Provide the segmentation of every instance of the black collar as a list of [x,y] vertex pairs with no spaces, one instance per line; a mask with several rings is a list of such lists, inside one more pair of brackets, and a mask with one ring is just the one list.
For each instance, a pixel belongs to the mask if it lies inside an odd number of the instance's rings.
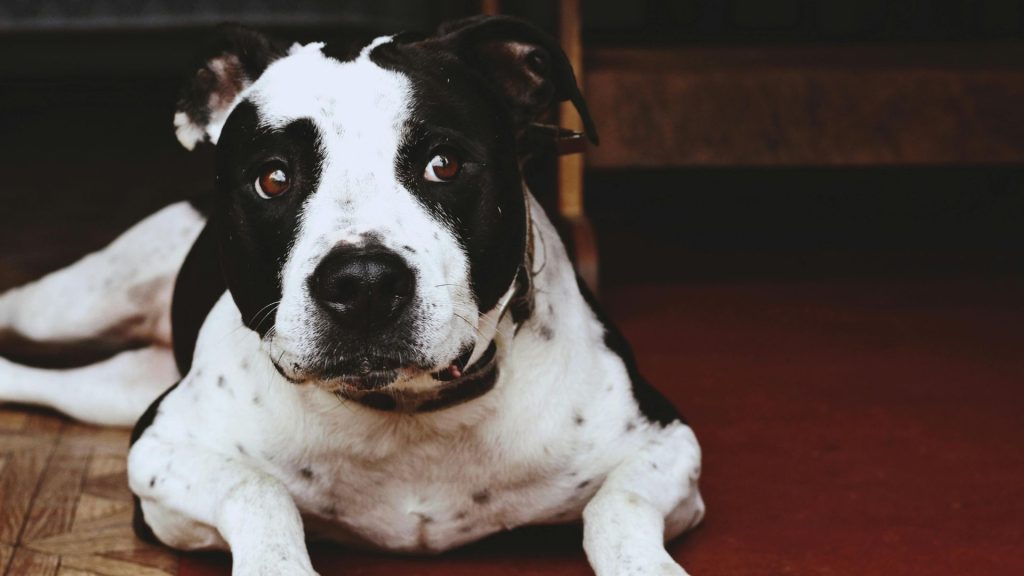
[[474,363],[463,371],[460,377],[446,380],[441,386],[420,392],[389,390],[361,391],[337,391],[338,396],[376,410],[406,413],[415,413],[432,412],[461,404],[477,398],[489,392],[497,382],[498,373],[496,343],[492,341],[482,356]]

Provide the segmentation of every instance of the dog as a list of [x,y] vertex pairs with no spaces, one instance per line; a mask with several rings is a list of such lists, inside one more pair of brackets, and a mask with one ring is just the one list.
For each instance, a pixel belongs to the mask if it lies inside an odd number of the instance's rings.
[[400,35],[378,38],[356,54],[341,54],[320,43],[286,46],[239,25],[222,27],[183,88],[173,126],[186,149],[207,141],[216,146],[216,190],[209,206],[175,203],[138,223],[102,251],[0,297],[0,334],[36,343],[104,342],[127,349],[99,363],[71,370],[41,370],[0,359],[0,399],[49,406],[81,420],[106,425],[135,425],[127,464],[138,535],[181,550],[230,549],[234,574],[313,575],[306,538],[408,553],[438,553],[516,526],[582,521],[586,556],[598,576],[686,574],[665,550],[664,542],[701,522],[705,508],[698,488],[701,454],[695,435],[673,406],[641,377],[628,345],[579,282],[556,230],[523,184],[524,139],[539,116],[559,101],[573,102],[595,144],[598,137],[567,58],[551,38],[530,24],[507,17],[477,17],[446,24],[432,36]]

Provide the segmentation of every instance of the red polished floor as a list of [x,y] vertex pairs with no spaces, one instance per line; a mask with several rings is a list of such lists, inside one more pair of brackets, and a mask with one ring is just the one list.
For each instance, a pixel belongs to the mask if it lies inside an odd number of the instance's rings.
[[[607,290],[603,299],[637,349],[642,370],[684,410],[705,448],[703,490],[709,507],[706,521],[697,531],[670,544],[670,550],[693,574],[908,575],[1024,575],[1024,279],[915,281],[739,282],[638,285]],[[373,575],[590,574],[579,545],[579,530],[571,528],[516,532],[437,558],[402,558],[321,547],[314,550],[314,562],[321,574]],[[181,566],[181,575],[227,574],[230,562],[222,555],[188,556]]]

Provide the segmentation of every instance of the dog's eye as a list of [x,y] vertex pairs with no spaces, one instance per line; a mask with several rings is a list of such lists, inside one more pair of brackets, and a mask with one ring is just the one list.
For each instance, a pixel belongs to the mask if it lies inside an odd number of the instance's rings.
[[279,162],[269,162],[260,169],[260,174],[255,183],[255,187],[258,194],[265,199],[271,199],[283,195],[289,189],[289,177],[285,166]]
[[425,169],[423,176],[426,180],[433,182],[445,182],[453,180],[461,171],[462,163],[459,157],[451,151],[444,152],[435,154],[428,163]]

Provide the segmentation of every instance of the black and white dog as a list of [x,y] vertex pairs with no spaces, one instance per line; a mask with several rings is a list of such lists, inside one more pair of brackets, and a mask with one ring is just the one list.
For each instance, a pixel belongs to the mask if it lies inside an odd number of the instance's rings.
[[522,182],[522,138],[530,123],[557,101],[572,100],[596,137],[567,59],[551,38],[526,23],[501,17],[468,19],[447,25],[434,37],[382,37],[348,58],[319,43],[282,47],[254,31],[226,26],[183,93],[174,123],[186,148],[207,140],[217,145],[217,190],[208,213],[177,203],[147,218],[99,253],[0,297],[0,333],[39,342],[149,343],[88,367],[65,371],[33,369],[0,359],[0,399],[48,405],[85,422],[136,426],[128,463],[139,532],[179,549],[231,549],[235,574],[314,574],[304,541],[309,537],[405,552],[438,552],[517,526],[583,520],[585,552],[598,576],[685,574],[664,549],[664,541],[699,523],[705,510],[698,489],[701,453],[694,434],[665,399],[640,378],[627,345],[579,285],[559,237]]

